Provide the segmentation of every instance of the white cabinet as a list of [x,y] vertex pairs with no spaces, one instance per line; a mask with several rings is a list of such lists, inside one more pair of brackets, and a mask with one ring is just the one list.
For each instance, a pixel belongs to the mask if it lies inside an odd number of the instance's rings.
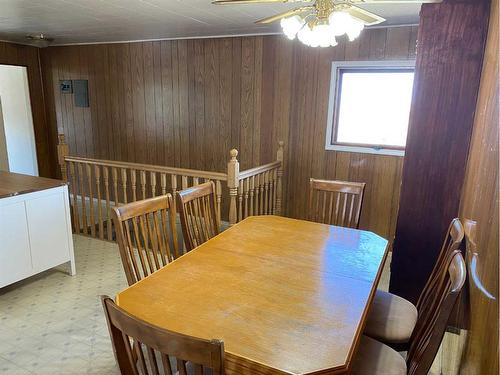
[[0,288],[7,285],[66,262],[70,262],[70,273],[74,275],[75,269],[67,186],[59,186],[54,188],[18,195],[0,199]]
[[29,276],[30,276],[32,267],[30,249],[30,244],[28,234],[24,202],[13,202],[0,206],[0,286],[6,285]]

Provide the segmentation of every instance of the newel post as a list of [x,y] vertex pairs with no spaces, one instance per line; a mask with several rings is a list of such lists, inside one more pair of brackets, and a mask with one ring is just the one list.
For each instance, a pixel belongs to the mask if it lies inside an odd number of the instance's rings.
[[229,190],[230,201],[229,210],[229,224],[230,226],[234,225],[237,221],[237,206],[236,202],[237,198],[237,191],[239,184],[239,163],[237,159],[238,152],[235,148],[230,151],[230,161],[228,162],[227,177],[227,183]]
[[277,191],[276,206],[276,210],[278,215],[282,215],[282,185],[283,167],[284,153],[283,149],[284,143],[283,141],[279,141],[278,144],[277,157],[277,161],[280,161],[281,163],[278,170],[277,175]]
[[61,174],[61,176],[64,181],[68,181],[67,171],[66,160],[65,162],[65,157],[69,155],[69,149],[67,144],[65,141],[65,135],[61,133],[58,136],[57,152],[58,156],[58,162]]

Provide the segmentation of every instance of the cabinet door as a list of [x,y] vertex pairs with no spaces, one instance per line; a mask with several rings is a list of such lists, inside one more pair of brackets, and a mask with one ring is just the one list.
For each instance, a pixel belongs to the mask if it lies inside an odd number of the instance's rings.
[[64,197],[62,190],[57,190],[54,194],[46,195],[32,199],[26,200],[26,209],[33,266],[35,272],[39,272],[70,260],[69,251],[68,238]]
[[31,275],[32,271],[32,266],[30,254],[30,247],[27,228],[25,207],[24,202],[18,202],[3,204],[0,207],[0,287],[13,283]]

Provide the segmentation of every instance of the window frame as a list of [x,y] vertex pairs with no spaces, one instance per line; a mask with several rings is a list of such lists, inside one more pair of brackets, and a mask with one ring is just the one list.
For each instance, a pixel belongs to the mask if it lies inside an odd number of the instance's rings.
[[342,82],[342,72],[349,71],[359,72],[364,71],[370,72],[383,71],[414,71],[415,67],[415,60],[381,60],[377,61],[333,61],[331,67],[331,74],[329,98],[327,122],[326,140],[325,149],[329,150],[386,155],[404,156],[406,146],[397,146],[356,143],[337,142],[336,138],[338,130],[338,120],[340,100],[340,94]]

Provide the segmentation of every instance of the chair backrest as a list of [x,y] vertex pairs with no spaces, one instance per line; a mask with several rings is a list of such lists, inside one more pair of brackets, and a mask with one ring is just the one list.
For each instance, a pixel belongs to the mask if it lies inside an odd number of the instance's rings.
[[359,227],[359,222],[364,192],[365,183],[325,180],[321,180],[310,178],[309,205],[309,220],[322,223],[346,227],[355,228]]
[[177,209],[179,213],[185,244],[188,251],[200,245],[216,235],[219,234],[220,228],[219,218],[217,216],[216,204],[215,187],[214,183],[210,181],[205,183],[177,192]]
[[133,284],[157,270],[179,256],[176,226],[176,216],[172,196],[169,194],[135,202],[113,208],[112,214],[122,262],[129,286]]
[[407,375],[423,375],[427,374],[439,349],[449,319],[466,279],[466,267],[465,262],[460,250],[455,250],[443,261],[446,266],[445,272],[440,275],[439,280],[435,285],[435,298],[431,297],[425,301],[427,308],[422,316],[419,310],[419,316],[410,341],[410,346],[407,358]]
[[179,375],[187,375],[187,367],[194,367],[194,375],[202,375],[205,369],[210,369],[212,375],[224,375],[224,343],[219,340],[206,340],[176,333],[154,326],[131,315],[116,305],[112,299],[106,296],[100,296],[103,306],[116,359],[122,375],[136,375],[159,374],[172,375],[171,359],[175,358]]
[[447,262],[451,253],[460,248],[461,245],[464,238],[464,227],[457,217],[450,222],[446,236],[431,274],[420,296],[416,306],[420,314],[425,309],[424,302],[428,300],[429,296],[433,294],[436,284],[443,273],[446,272]]

